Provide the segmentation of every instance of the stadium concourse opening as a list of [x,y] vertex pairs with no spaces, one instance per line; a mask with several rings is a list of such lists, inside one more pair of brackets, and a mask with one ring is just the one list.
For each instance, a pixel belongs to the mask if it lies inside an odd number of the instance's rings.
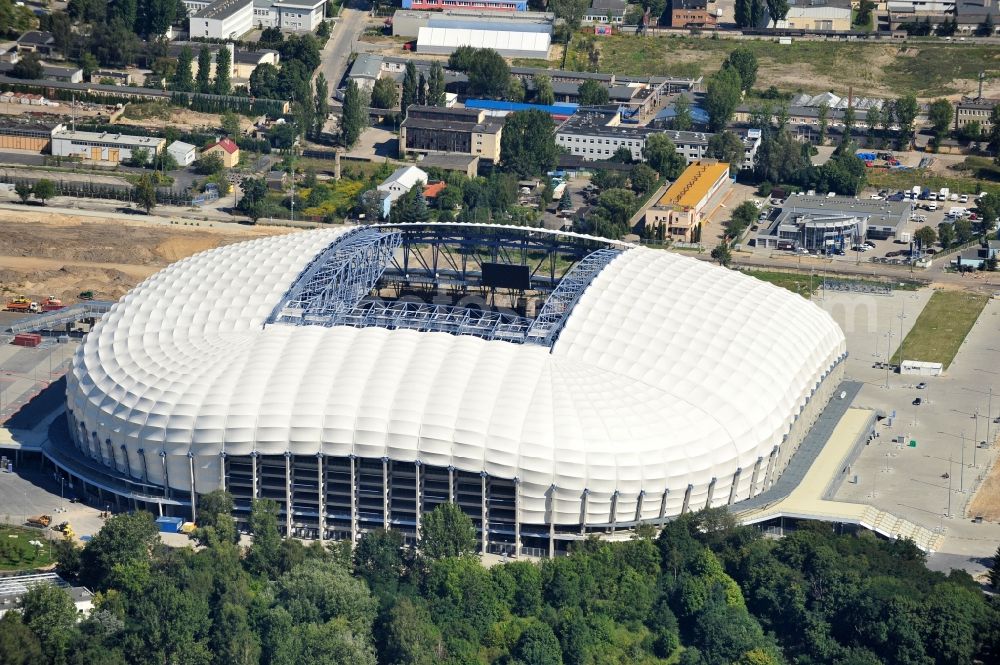
[[[611,246],[611,241],[581,236],[540,234],[524,228],[443,225],[438,224],[363,227],[339,237],[309,263],[267,319],[272,324],[400,328],[476,336],[484,339],[552,346],[573,307],[594,278],[629,246]],[[545,300],[536,314],[537,302]]]
[[625,531],[707,506],[730,505],[761,493],[772,485],[840,381],[846,350],[842,332],[824,311],[793,293],[689,257],[595,237],[524,227],[431,223],[318,229],[224,246],[175,263],[142,283],[104,314],[78,350],[67,378],[66,426],[52,428],[45,454],[57,467],[118,505],[197,519],[197,497],[220,488],[233,494],[238,521],[246,523],[254,499],[275,500],[286,536],[355,542],[364,531],[393,527],[414,543],[424,515],[442,502],[454,502],[474,521],[483,552],[550,557],[577,539]]

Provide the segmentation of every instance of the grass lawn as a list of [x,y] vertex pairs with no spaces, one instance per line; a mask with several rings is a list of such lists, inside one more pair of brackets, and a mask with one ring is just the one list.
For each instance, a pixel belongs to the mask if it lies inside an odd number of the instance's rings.
[[[903,342],[905,359],[932,362],[941,362],[946,369],[955,357],[962,343],[976,321],[988,300],[989,296],[958,291],[936,291],[926,305]],[[901,359],[898,350],[890,362],[899,363]]]
[[[29,570],[48,565],[54,562],[51,543],[39,529],[28,528],[5,525],[0,525],[0,570]],[[29,542],[34,540],[44,544],[39,548]]]
[[[754,51],[760,64],[756,87],[764,89],[771,85],[786,90],[824,91],[831,88],[846,96],[848,86],[853,86],[855,95],[899,95],[912,92],[923,98],[963,92],[974,93],[979,70],[985,69],[988,77],[1000,75],[1000,48],[990,45],[911,40],[906,43],[798,41],[783,46],[767,40],[740,41],[682,36],[652,36],[616,35],[600,37],[575,33],[566,58],[566,68],[587,71],[595,70],[630,75],[707,76],[717,71],[725,57],[739,45]],[[600,54],[595,68],[590,54],[595,48]]]

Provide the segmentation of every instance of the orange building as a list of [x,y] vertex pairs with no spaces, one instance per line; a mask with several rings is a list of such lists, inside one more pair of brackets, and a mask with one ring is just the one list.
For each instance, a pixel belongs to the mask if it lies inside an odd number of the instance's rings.
[[659,201],[647,210],[643,221],[647,230],[666,225],[664,237],[675,241],[694,242],[695,232],[701,223],[708,204],[712,197],[731,186],[732,182],[729,176],[729,164],[712,160],[702,160],[691,163],[669,188]]

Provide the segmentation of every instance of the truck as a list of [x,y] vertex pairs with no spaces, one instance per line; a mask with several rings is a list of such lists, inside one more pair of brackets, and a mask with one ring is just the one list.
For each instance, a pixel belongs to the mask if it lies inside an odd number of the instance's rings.
[[40,311],[39,303],[34,302],[22,295],[20,295],[6,302],[5,310],[7,311],[25,313],[36,313]]
[[48,515],[43,514],[30,517],[26,520],[29,525],[42,527],[47,528],[51,523],[52,518]]
[[49,296],[41,305],[41,311],[46,312],[59,310],[64,307],[62,301],[54,296]]
[[942,187],[939,192],[938,199],[942,201],[947,201],[949,197],[950,191],[949,187]]

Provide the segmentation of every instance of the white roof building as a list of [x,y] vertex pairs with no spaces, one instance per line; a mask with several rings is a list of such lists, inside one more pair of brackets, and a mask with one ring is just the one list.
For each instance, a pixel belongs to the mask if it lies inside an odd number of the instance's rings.
[[489,48],[495,50],[505,57],[514,57],[547,59],[551,40],[550,34],[546,32],[520,32],[499,30],[432,27],[421,27],[418,32],[417,43],[417,53],[449,55],[461,46],[470,46],[476,48]]
[[[483,485],[492,502],[495,483],[512,483],[506,507],[518,529],[549,533],[547,525],[595,525],[658,519],[759,494],[776,476],[830,393],[846,353],[843,332],[826,312],[787,290],[677,254],[572,234],[489,226],[488,232],[541,234],[553,241],[603,244],[605,255],[565,314],[562,330],[550,345],[530,343],[531,331],[520,343],[414,322],[380,323],[378,317],[348,324],[299,324],[282,319],[297,288],[327,270],[332,256],[360,274],[363,264],[349,256],[350,243],[384,227],[315,230],[224,246],[177,262],[144,281],[112,307],[76,351],[66,387],[71,426],[83,453],[151,484],[169,484],[181,498],[225,486],[246,493],[266,480],[236,482],[235,476],[273,462],[283,484],[290,455],[315,480],[317,453],[327,468],[376,487],[377,510],[404,510],[393,503],[423,480],[459,477],[458,499]],[[442,233],[457,235],[484,227],[442,224]],[[402,466],[409,475],[388,478]],[[479,497],[468,508],[478,515]]]
[[377,187],[377,191],[387,192],[389,196],[390,201],[394,201],[407,192],[419,182],[427,183],[429,178],[428,174],[421,169],[415,166],[408,166],[399,168]]
[[197,151],[196,146],[179,141],[175,141],[168,146],[166,150],[175,160],[179,166],[187,166],[193,163],[197,158]]

